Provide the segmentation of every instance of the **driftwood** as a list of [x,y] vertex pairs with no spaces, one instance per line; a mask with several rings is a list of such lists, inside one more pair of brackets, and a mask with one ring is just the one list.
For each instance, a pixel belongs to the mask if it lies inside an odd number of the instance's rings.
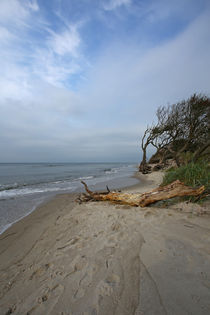
[[185,185],[178,180],[177,180],[172,183],[168,185],[162,187],[162,186],[152,190],[152,191],[141,194],[139,193],[132,193],[111,192],[107,187],[107,192],[101,192],[103,193],[96,192],[92,192],[88,187],[86,183],[82,181],[81,183],[85,186],[86,194],[81,195],[78,199],[79,202],[90,201],[90,200],[101,201],[108,201],[120,204],[127,204],[133,206],[139,206],[144,207],[157,201],[164,200],[179,196],[196,196],[201,195],[205,189],[204,185],[198,188],[193,188]]

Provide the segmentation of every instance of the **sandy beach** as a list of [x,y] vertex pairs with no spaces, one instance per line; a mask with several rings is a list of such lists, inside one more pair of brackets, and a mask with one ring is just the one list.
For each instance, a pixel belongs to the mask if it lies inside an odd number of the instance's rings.
[[[209,209],[198,205],[180,204],[164,208],[154,206],[145,208],[134,207],[98,202],[92,202],[80,204],[75,202],[76,194],[66,194],[57,196],[38,208],[31,214],[15,224],[0,236],[0,315],[17,314],[24,315],[28,314],[91,315],[99,314],[104,315],[129,315],[133,314],[150,315],[160,315],[164,314],[173,315],[192,314],[199,315],[210,314],[210,220]],[[156,172],[142,177],[142,182],[125,190],[132,192],[145,192],[159,185],[162,179],[162,172]]]

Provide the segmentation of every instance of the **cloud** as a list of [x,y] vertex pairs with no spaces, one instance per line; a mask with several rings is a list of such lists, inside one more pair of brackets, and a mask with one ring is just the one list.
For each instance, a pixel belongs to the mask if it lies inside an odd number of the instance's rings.
[[0,3],[0,18],[1,22],[6,22],[11,20],[15,21],[23,19],[27,17],[28,16],[28,12],[26,8],[17,0],[9,0],[11,1],[5,0],[1,0]]
[[[208,84],[210,77],[208,69],[210,69],[210,62],[208,56],[210,53],[210,43],[208,30],[210,26],[208,12],[207,12],[194,21],[185,31],[175,38],[155,47],[149,49],[142,49],[135,46],[126,47],[125,45],[115,46],[103,55],[93,69],[89,79],[90,85],[87,87],[88,99],[92,97],[91,102],[97,108],[106,108],[106,104],[109,104],[109,108],[116,109],[120,118],[123,109],[127,115],[140,122],[147,118],[149,122],[152,114],[159,105],[164,105],[168,102],[174,102],[182,98],[187,97],[194,92],[201,92],[208,93],[209,89]],[[145,109],[150,107],[150,112]]]
[[141,8],[144,12],[145,15],[146,13],[146,18],[152,23],[157,23],[158,21],[165,20],[169,18],[170,18],[174,19],[175,17],[180,19],[181,20],[187,20],[192,18],[192,15],[194,17],[199,14],[199,13],[201,6],[195,2],[194,1],[192,6],[192,0],[178,0],[170,3],[166,0],[160,0],[158,1],[150,1],[148,5],[143,4]]
[[[0,31],[0,42],[2,46],[0,53],[0,66],[1,70],[0,85],[1,90],[0,101],[0,121],[1,161],[96,161],[111,160],[115,161],[140,160],[140,138],[146,126],[155,119],[155,112],[158,106],[179,101],[195,92],[209,93],[210,69],[209,11],[205,12],[194,20],[184,30],[172,37],[153,42],[147,32],[141,32],[130,38],[124,36],[104,38],[95,20],[91,26],[94,32],[89,34],[88,24],[70,23],[56,21],[59,26],[55,28],[52,19],[47,19],[35,1],[26,2],[13,1],[23,9],[15,17],[20,26],[1,22]],[[94,50],[93,54],[85,54],[84,46],[88,46],[90,37],[98,31],[104,49]],[[130,3],[112,1],[113,9]],[[92,40],[94,49],[98,49],[99,42]],[[152,41],[148,45],[142,45],[144,38]],[[7,20],[12,17],[6,6]],[[39,18],[32,20],[39,11]],[[113,14],[107,10],[106,14]],[[140,40],[136,40],[138,34]]]
[[39,8],[38,4],[36,0],[30,0],[32,1],[28,1],[27,4],[28,8],[29,8],[34,11],[38,11],[39,9]]
[[61,33],[57,33],[53,32],[50,39],[48,40],[48,44],[51,49],[57,54],[61,56],[68,54],[69,54],[75,57],[78,55],[78,48],[80,44],[81,40],[76,27],[74,26],[73,26],[68,28],[68,29]]
[[39,7],[36,0],[21,0],[23,1],[15,0],[1,0],[0,3],[0,19],[1,23],[7,24],[9,28],[11,23],[16,25],[16,27],[22,27],[26,26],[26,22],[28,22],[30,17],[31,12],[37,12],[39,9]]
[[33,72],[35,76],[40,78],[44,81],[56,86],[69,86],[69,82],[67,81],[71,76],[71,75],[79,73],[81,70],[80,65],[80,61],[72,55],[68,55],[66,59],[58,58],[54,51],[47,47],[45,48],[40,48],[36,50],[33,56],[34,61],[32,67]]
[[109,11],[114,10],[122,6],[127,6],[131,4],[132,0],[109,0],[108,2],[104,3],[104,6],[103,6],[105,10]]
[[[0,64],[2,75],[0,82],[3,92],[3,97],[9,96],[18,97],[18,99],[23,96],[28,93],[27,89],[32,84],[29,82],[39,79],[57,86],[68,86],[71,76],[81,72],[81,68],[80,64],[84,63],[80,51],[81,39],[78,30],[78,24],[64,25],[61,20],[60,27],[55,31],[50,26],[49,21],[44,18],[43,11],[37,16],[37,11],[39,11],[39,7],[36,1],[24,1],[12,0],[12,5],[10,6],[8,1],[3,0],[0,3],[0,16],[2,13],[4,18],[0,23],[0,41],[2,48],[0,52]],[[18,96],[20,93],[22,96]],[[13,23],[14,19],[15,25]]]
[[10,40],[15,38],[14,37],[13,35],[7,28],[0,26],[0,42],[5,44],[6,43]]

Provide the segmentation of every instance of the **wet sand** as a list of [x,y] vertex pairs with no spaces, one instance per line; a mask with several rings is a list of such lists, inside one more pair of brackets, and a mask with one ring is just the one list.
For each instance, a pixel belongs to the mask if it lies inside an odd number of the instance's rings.
[[[210,314],[210,215],[206,206],[206,214],[201,215],[201,206],[189,205],[173,206],[166,208],[155,207],[139,208],[99,202],[92,202],[80,204],[75,203],[75,195],[66,194],[57,196],[14,225],[0,236],[0,314],[37,314],[90,315],[97,314],[110,315],[114,314],[123,315],[139,314],[143,315],[164,314],[176,315],[189,314]],[[162,177],[161,171],[144,176],[143,182],[125,190],[127,191],[140,192],[148,191],[160,184]]]

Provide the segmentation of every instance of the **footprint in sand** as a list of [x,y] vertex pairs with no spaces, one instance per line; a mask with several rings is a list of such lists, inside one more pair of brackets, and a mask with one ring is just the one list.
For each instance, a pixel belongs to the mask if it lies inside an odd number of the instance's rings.
[[120,282],[120,277],[116,274],[112,274],[108,275],[108,276],[105,281],[109,284],[109,285],[114,286],[118,285]]
[[65,274],[64,279],[72,275],[77,272],[82,270],[87,264],[87,260],[86,256],[77,256],[71,263],[68,268],[69,272]]
[[82,288],[80,288],[75,292],[74,297],[75,299],[79,299],[83,297],[85,293],[85,290]]
[[112,286],[102,280],[98,283],[96,290],[98,291],[98,294],[96,295],[101,296],[111,296],[113,292],[113,290]]
[[96,289],[97,291],[97,295],[102,297],[105,296],[112,296],[114,291],[114,288],[118,286],[119,286],[120,282],[120,278],[117,274],[111,273],[113,274],[108,275],[105,280],[101,280],[98,284]]
[[31,275],[29,279],[29,280],[33,280],[34,278],[38,278],[42,276],[50,267],[51,264],[48,263],[44,265],[34,271]]
[[74,247],[74,245],[81,239],[77,237],[75,237],[73,238],[69,240],[68,240],[66,244],[57,248],[57,250],[63,250],[65,251],[69,249],[70,248]]
[[113,223],[111,227],[112,231],[119,231],[120,227],[121,229],[121,224],[117,222],[116,222],[114,223]]
[[[28,314],[26,315],[34,314],[34,312],[38,315],[42,315],[43,314],[47,315],[51,313],[58,302],[58,301],[64,290],[64,286],[60,284],[58,284],[51,288],[40,288],[32,293],[32,294],[28,296],[24,304],[21,304],[16,308],[17,314]],[[28,307],[26,310],[26,306]]]

